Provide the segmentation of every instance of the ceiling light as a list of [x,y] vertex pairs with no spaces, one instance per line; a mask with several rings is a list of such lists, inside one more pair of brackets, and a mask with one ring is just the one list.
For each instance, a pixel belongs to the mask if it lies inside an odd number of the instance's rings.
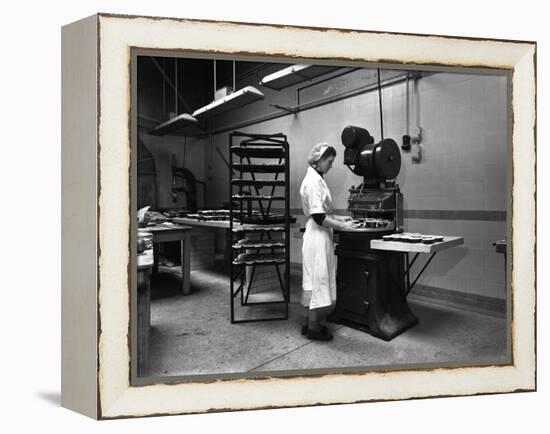
[[186,135],[199,135],[205,133],[197,126],[198,122],[196,118],[186,113],[183,113],[157,126],[149,132],[149,134],[161,136],[164,135],[177,135],[181,134]]
[[257,89],[251,86],[247,86],[239,90],[213,102],[193,112],[192,116],[199,120],[206,119],[243,106],[264,98],[264,94]]
[[334,71],[341,68],[336,66],[320,65],[314,65],[296,64],[266,76],[260,81],[260,85],[276,90],[279,90],[317,77]]

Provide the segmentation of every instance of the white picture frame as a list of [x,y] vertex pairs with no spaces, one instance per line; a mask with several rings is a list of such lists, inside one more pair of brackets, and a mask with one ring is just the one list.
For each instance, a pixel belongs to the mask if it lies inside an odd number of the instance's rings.
[[[533,42],[509,41],[268,25],[99,14],[63,27],[63,263],[62,404],[66,407],[98,419],[341,403],[531,391],[536,389],[535,313],[536,309],[535,260],[536,230],[535,200],[536,46]],[[298,59],[368,62],[372,64],[404,64],[505,69],[512,71],[512,179],[512,202],[511,282],[512,292],[512,363],[508,365],[375,372],[331,373],[325,375],[261,379],[228,379],[221,381],[183,381],[173,384],[132,385],[130,378],[131,351],[128,338],[130,319],[130,187],[130,64],[132,48],[279,57]]]

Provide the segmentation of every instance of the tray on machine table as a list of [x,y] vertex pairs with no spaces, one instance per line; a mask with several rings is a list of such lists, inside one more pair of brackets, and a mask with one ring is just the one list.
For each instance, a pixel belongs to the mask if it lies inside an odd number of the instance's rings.
[[[402,239],[395,240],[381,239],[375,239],[371,240],[370,245],[371,249],[376,250],[394,252],[403,252],[406,256],[406,268],[405,272],[406,284],[406,295],[410,292],[429,264],[439,251],[458,246],[464,243],[464,238],[457,236],[441,236],[435,237],[437,241],[432,240],[434,236],[425,236],[418,234],[408,236],[404,235]],[[426,253],[431,255],[416,276],[411,285],[411,280],[410,271],[414,263],[417,259],[420,253]],[[409,258],[409,252],[415,254],[411,262]],[[429,243],[422,242],[424,238],[430,238]]]

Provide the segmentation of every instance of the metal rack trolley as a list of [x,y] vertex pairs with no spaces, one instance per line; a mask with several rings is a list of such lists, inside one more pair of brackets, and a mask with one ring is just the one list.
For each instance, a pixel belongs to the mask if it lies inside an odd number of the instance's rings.
[[[290,295],[290,257],[289,248],[290,232],[289,183],[289,146],[285,134],[250,134],[234,131],[229,136],[229,152],[230,172],[229,187],[231,252],[230,277],[230,293],[231,323],[240,323],[288,319]],[[255,293],[254,280],[256,267],[274,266],[278,278],[280,292],[269,296],[277,295],[275,299],[262,299],[262,294]],[[256,316],[236,317],[236,301],[239,297],[241,306],[248,308],[257,307]],[[283,202],[284,214],[271,213],[273,202]],[[274,313],[266,308],[277,306],[283,307]],[[270,190],[268,194],[263,194],[264,187]],[[284,265],[284,272],[279,268]],[[258,317],[258,310],[263,314]]]

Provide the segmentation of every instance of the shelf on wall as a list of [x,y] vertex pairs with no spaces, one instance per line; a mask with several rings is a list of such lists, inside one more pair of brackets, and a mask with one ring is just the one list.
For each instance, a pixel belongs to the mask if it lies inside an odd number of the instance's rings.
[[314,65],[296,64],[266,76],[260,81],[260,85],[276,90],[280,90],[287,87],[309,80],[334,71],[339,69],[341,67],[324,65]]
[[220,114],[243,106],[264,98],[264,94],[257,89],[251,86],[247,86],[243,88],[194,111],[192,115],[198,120],[207,119]]
[[193,116],[187,113],[183,113],[157,126],[149,131],[149,134],[158,136],[169,135],[199,136],[206,133],[198,126],[198,120]]

